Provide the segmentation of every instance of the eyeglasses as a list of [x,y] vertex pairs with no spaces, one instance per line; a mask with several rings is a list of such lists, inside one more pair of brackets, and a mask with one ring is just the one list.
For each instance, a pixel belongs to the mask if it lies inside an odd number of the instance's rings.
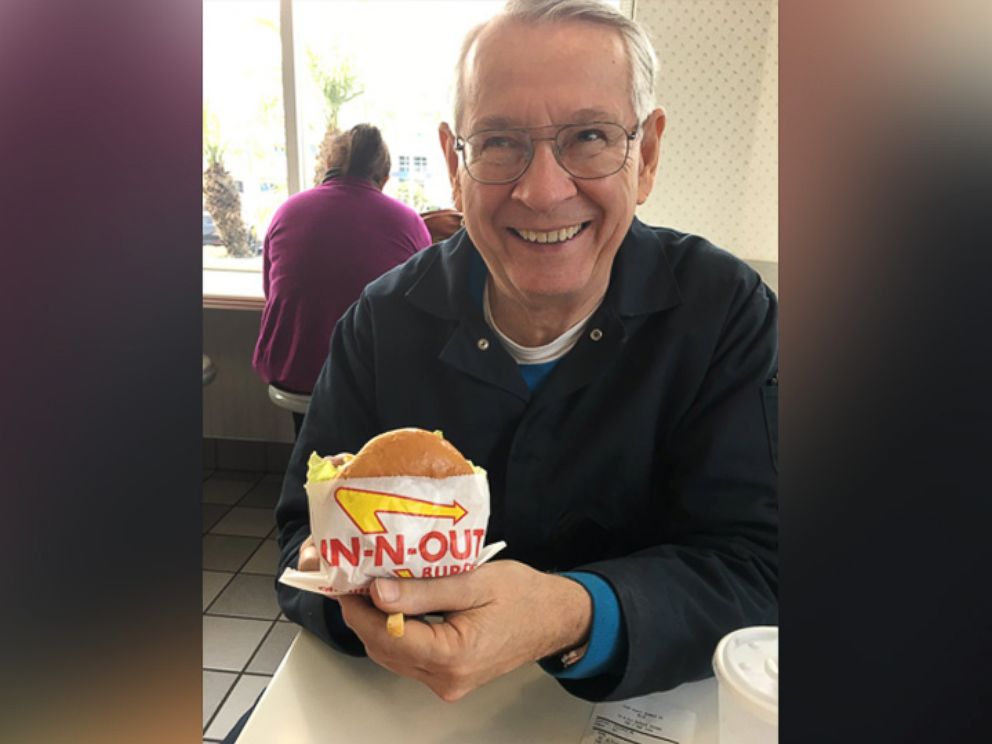
[[[631,142],[637,137],[638,125],[629,131],[619,124],[608,122],[592,122],[581,124],[560,125],[553,136],[535,137],[525,128],[481,130],[465,138],[457,135],[454,148],[461,153],[465,168],[473,179],[484,184],[507,184],[523,176],[533,159],[536,142],[544,140],[553,141],[553,153],[560,166],[573,177],[581,179],[595,179],[607,177],[620,171],[626,163]],[[547,127],[533,127],[529,129],[547,129]]]

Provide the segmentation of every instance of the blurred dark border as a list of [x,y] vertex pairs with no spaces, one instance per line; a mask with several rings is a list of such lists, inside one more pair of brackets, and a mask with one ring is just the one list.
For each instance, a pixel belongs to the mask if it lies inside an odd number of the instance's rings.
[[86,2],[19,0],[0,6],[0,202],[3,255],[0,282],[3,351],[0,414],[4,433],[0,469],[5,517],[3,569],[3,732],[0,739],[22,742],[201,741],[200,459],[201,455],[201,264],[200,247],[201,3],[195,0],[90,0]]
[[979,663],[989,639],[990,487],[987,467],[992,451],[992,332],[992,259],[989,221],[992,136],[987,35],[992,7],[980,2],[783,3],[781,6],[780,171],[781,405],[781,651],[782,655],[781,742],[974,742],[988,739],[988,677]]
[[[989,141],[987,2],[783,3],[780,11],[781,141],[780,187],[782,582],[782,742],[975,742],[988,738],[987,676],[982,666],[988,635],[990,393]],[[7,0],[0,10],[0,128],[3,334],[0,481],[6,511],[3,565],[5,741],[200,741],[200,253],[197,241],[200,179],[200,2]]]

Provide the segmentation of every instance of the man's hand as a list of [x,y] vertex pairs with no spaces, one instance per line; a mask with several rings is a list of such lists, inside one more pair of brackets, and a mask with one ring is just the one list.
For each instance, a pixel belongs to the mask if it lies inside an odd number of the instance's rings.
[[315,571],[319,569],[319,551],[314,543],[312,535],[308,535],[300,547],[297,570],[302,571]]
[[[586,590],[577,582],[555,575],[542,573],[516,561],[495,561],[467,573],[438,579],[375,579],[370,598],[350,595],[338,597],[344,620],[361,639],[370,658],[387,669],[423,682],[444,700],[452,702],[485,683],[524,664],[580,644],[586,639],[591,622],[592,602]],[[386,632],[386,614],[400,612],[412,616],[432,613],[445,614],[443,623],[428,623],[409,618],[403,638],[393,638]]]
[[[300,547],[297,568],[300,571],[315,571],[319,569],[319,553],[311,535],[308,535]],[[345,463],[350,455],[349,453],[338,453],[331,457],[332,464],[339,467]]]

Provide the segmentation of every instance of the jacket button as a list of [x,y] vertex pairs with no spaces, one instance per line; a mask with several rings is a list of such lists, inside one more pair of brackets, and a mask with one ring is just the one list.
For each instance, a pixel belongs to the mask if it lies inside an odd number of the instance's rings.
[[477,342],[477,346],[479,350],[486,351],[489,347],[489,341],[485,338],[480,338]]
[[599,341],[603,336],[602,330],[598,328],[593,328],[590,333],[589,336],[592,341]]

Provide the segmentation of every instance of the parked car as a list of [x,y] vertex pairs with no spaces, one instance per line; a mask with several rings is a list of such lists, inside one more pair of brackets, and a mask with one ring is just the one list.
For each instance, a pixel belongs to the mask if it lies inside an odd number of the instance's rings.
[[203,239],[202,244],[215,246],[224,244],[216,230],[216,226],[209,212],[203,211],[202,216],[202,233]]

